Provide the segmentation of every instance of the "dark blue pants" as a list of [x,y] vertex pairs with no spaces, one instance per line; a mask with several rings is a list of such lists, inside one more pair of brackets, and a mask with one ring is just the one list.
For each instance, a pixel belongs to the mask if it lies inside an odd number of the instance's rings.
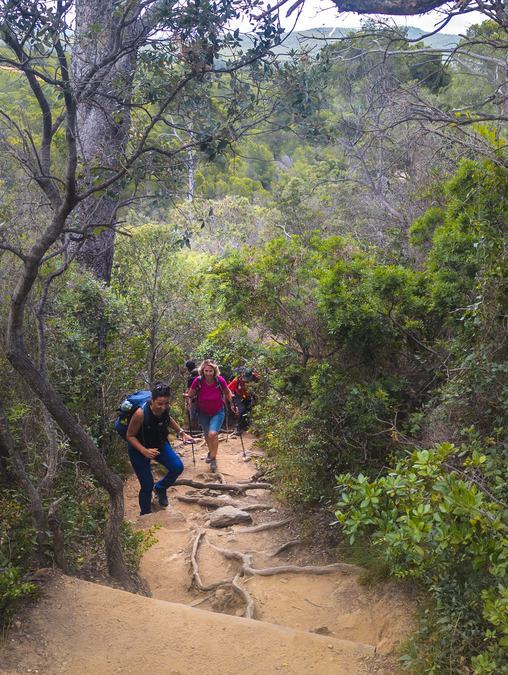
[[159,481],[154,486],[154,481],[151,469],[151,460],[140,453],[132,445],[128,444],[128,450],[130,461],[139,481],[141,488],[139,494],[140,513],[143,515],[151,512],[151,500],[154,487],[158,489],[166,489],[173,484],[182,472],[184,468],[183,464],[179,456],[175,452],[168,441],[166,441],[158,456],[155,459],[167,469],[168,473]]

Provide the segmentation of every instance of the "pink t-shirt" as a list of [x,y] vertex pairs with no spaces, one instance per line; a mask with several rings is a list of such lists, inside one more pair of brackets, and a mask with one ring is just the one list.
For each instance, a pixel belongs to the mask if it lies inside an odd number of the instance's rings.
[[[195,378],[190,387],[195,390],[199,389],[197,396],[197,405],[198,411],[206,415],[212,416],[218,413],[223,406],[223,398],[221,388],[215,381],[210,385],[206,382],[204,376],[199,384],[199,378]],[[218,378],[225,392],[227,389],[227,384],[224,378],[220,376]]]

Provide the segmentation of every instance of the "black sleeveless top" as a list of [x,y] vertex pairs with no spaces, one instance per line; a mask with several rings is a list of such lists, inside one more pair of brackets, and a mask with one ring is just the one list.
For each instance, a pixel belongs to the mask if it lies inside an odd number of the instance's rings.
[[168,411],[165,411],[161,417],[156,417],[150,409],[150,401],[143,406],[143,412],[144,416],[142,425],[136,437],[145,448],[156,448],[161,450],[167,439],[169,428],[169,424],[170,416]]

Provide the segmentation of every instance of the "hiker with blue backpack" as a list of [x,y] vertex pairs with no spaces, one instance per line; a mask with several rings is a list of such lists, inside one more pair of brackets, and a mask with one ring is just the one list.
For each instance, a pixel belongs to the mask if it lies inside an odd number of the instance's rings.
[[[192,438],[186,434],[177,421],[170,416],[169,411],[171,391],[169,385],[160,382],[153,385],[151,392],[145,391],[137,392],[125,400],[120,407],[120,414],[115,424],[118,433],[127,440],[130,461],[140,483],[139,501],[140,515],[151,514],[152,491],[155,491],[160,507],[168,507],[167,490],[176,480],[183,470],[183,463],[171,446],[168,439],[169,428],[174,429],[184,442],[192,442]],[[167,469],[166,475],[155,484],[150,466],[153,458]]]
[[210,465],[211,472],[217,472],[218,435],[224,421],[226,412],[226,405],[230,406],[234,414],[237,414],[236,406],[234,405],[231,392],[228,388],[227,383],[221,375],[218,366],[210,360],[206,358],[199,367],[199,376],[194,379],[187,392],[190,401],[197,414],[197,418],[203,431],[208,449],[208,455],[206,460]]

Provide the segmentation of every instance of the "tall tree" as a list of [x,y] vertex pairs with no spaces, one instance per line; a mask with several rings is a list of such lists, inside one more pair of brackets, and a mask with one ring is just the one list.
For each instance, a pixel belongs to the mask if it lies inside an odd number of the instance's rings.
[[[11,363],[52,416],[110,497],[110,513],[106,533],[106,549],[110,573],[127,586],[133,585],[122,553],[119,534],[123,519],[123,481],[108,466],[103,453],[68,408],[45,372],[38,365],[26,338],[26,311],[42,269],[54,258],[84,256],[104,280],[109,278],[112,251],[108,250],[95,266],[97,248],[91,257],[87,250],[97,233],[106,230],[106,247],[111,246],[119,207],[133,198],[124,196],[121,190],[149,172],[152,177],[164,175],[194,146],[213,155],[248,126],[254,104],[263,97],[260,77],[257,99],[242,81],[241,68],[260,59],[280,33],[267,16],[261,18],[249,50],[241,52],[239,34],[227,30],[229,23],[258,6],[249,0],[187,4],[128,0],[89,0],[45,2],[38,0],[0,0],[0,36],[5,46],[0,50],[0,67],[22,75],[30,95],[30,116],[5,102],[0,111],[0,141],[4,153],[26,174],[27,201],[38,202],[36,221],[18,239],[8,227],[0,231],[0,248],[16,257],[6,334],[7,355]],[[228,77],[231,100],[224,96],[219,106],[212,98],[206,79]],[[174,131],[184,129],[189,140],[182,144]],[[219,61],[218,54],[228,48],[230,56]]]

